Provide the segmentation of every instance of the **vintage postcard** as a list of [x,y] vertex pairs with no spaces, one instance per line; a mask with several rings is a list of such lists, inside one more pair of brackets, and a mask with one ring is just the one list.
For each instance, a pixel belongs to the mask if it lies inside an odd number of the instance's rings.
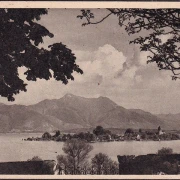
[[[180,47],[180,3],[174,3],[119,3],[95,3],[75,2],[33,3],[3,2],[0,6],[0,142],[0,175],[22,175],[21,178],[29,177],[42,178],[95,178],[125,178],[134,178],[141,177],[152,178],[152,174],[157,178],[180,174]],[[175,179],[180,176],[171,176]]]

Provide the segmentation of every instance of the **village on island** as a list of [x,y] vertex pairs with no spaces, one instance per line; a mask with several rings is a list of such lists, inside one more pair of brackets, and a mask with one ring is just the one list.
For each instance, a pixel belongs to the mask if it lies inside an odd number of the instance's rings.
[[79,139],[84,140],[91,143],[99,142],[103,142],[122,141],[126,141],[130,140],[139,141],[152,141],[175,140],[179,140],[180,138],[179,134],[175,132],[165,132],[160,126],[156,129],[148,130],[141,130],[143,129],[135,130],[130,128],[126,129],[124,133],[120,134],[116,134],[112,132],[109,130],[105,129],[101,126],[97,126],[92,132],[87,131],[89,132],[71,133],[61,133],[58,129],[55,133],[46,132],[41,136],[43,137],[30,137],[22,140],[29,141],[51,141],[49,140],[63,142],[67,140],[74,139]]

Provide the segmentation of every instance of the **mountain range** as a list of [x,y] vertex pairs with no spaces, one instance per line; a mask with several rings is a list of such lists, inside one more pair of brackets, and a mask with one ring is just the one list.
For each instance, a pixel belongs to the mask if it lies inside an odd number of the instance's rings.
[[105,128],[116,128],[125,129],[129,128],[140,129],[138,128],[147,129],[154,129],[160,126],[165,129],[179,129],[180,125],[180,114],[164,114],[154,115],[148,112],[138,109],[127,109],[123,107],[118,105],[107,97],[91,98],[86,98],[70,94],[66,94],[66,95],[59,99],[48,100],[44,100],[36,104],[27,106],[21,105],[10,105],[0,104],[0,132],[38,132],[53,131],[58,129],[62,131],[73,129],[89,128],[93,128],[99,125],[103,126]]

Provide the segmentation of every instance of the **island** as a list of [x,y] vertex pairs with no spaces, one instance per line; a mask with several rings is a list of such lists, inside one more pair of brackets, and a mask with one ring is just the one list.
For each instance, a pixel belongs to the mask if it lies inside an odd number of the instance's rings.
[[92,132],[87,131],[89,132],[71,133],[62,133],[58,130],[52,133],[47,132],[43,133],[41,137],[30,137],[22,140],[29,141],[56,141],[65,142],[66,140],[73,139],[79,139],[84,140],[91,143],[99,142],[103,142],[122,141],[160,141],[175,140],[179,140],[180,138],[179,134],[175,131],[164,131],[160,126],[156,129],[151,129],[147,130],[141,129],[137,130],[129,128],[125,130],[125,132],[120,134],[114,133],[107,129],[105,129],[101,126],[97,126]]

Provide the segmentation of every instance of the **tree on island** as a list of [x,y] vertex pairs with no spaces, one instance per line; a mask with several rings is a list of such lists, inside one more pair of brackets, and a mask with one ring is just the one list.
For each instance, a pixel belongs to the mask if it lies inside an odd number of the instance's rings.
[[49,36],[52,39],[54,35],[45,27],[37,23],[40,19],[42,15],[48,14],[48,9],[0,9],[0,54],[1,58],[0,61],[0,96],[5,97],[10,101],[14,101],[15,100],[14,96],[22,91],[27,91],[26,86],[28,86],[24,82],[19,76],[18,72],[18,68],[22,67],[26,68],[25,74],[27,81],[36,81],[38,78],[48,80],[53,77],[55,80],[60,81],[65,84],[67,84],[69,80],[74,80],[73,73],[74,71],[82,74],[83,72],[76,63],[76,58],[72,51],[66,47],[66,45],[59,43],[55,43],[48,46],[48,49],[41,48],[39,47],[40,43],[43,43],[43,37]]
[[126,128],[125,134],[134,134],[134,133],[133,129],[129,128],[127,130]]
[[108,134],[111,134],[111,131],[105,129],[101,126],[96,126],[96,127],[93,131],[93,132],[96,136]]
[[73,135],[77,138],[84,140],[88,141],[86,142],[91,142],[96,140],[96,138],[95,134],[93,134],[89,132],[83,133],[85,132],[81,132],[78,134]]
[[[98,24],[104,21],[111,16],[116,16],[119,22],[119,26],[125,28],[126,32],[130,35],[137,34],[144,31],[147,35],[136,38],[129,42],[139,45],[141,51],[149,52],[150,56],[147,56],[147,63],[156,63],[160,71],[161,70],[168,70],[172,72],[172,79],[175,80],[180,77],[180,44],[179,46],[180,40],[180,9],[131,9],[107,8],[107,15],[99,20],[92,21],[95,17],[91,10],[81,10],[81,15],[76,16],[81,19],[85,19],[85,23],[81,24],[84,26],[92,24]],[[164,42],[162,39],[164,36],[168,40]]]
[[158,130],[159,133],[161,131],[161,127],[159,125]]
[[54,133],[56,134],[52,137],[57,137],[61,134],[59,130],[58,130]]
[[47,139],[47,140],[51,139],[52,136],[51,135],[49,132],[45,132],[42,136],[43,139]]
[[93,132],[96,136],[101,135],[105,134],[104,133],[104,128],[101,126],[96,126],[96,127],[93,131]]

